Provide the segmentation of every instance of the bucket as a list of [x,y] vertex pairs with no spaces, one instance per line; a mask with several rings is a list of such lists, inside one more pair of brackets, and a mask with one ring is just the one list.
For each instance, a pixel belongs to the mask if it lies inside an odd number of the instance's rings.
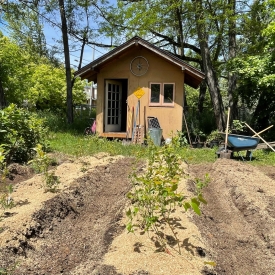
[[160,146],[161,145],[162,135],[162,129],[158,128],[149,128],[148,130],[150,138],[151,138],[153,142],[156,146]]

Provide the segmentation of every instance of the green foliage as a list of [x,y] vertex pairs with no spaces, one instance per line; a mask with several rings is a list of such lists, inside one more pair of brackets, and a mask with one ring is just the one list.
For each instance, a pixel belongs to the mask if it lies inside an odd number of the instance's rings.
[[61,111],[44,110],[38,112],[38,116],[44,119],[45,121],[46,126],[53,132],[69,132],[73,134],[78,134],[83,135],[84,129],[90,125],[91,123],[91,119],[89,118],[95,118],[96,116],[94,107],[92,110],[87,109],[79,113],[75,110],[74,121],[72,124],[67,123],[67,120],[65,112]]
[[220,131],[216,129],[216,130],[211,131],[211,133],[207,136],[207,140],[205,141],[210,142],[212,142],[210,141],[216,140],[218,141],[222,139],[221,133]]
[[[7,209],[11,209],[14,205],[14,203],[12,199],[11,195],[13,192],[13,187],[12,185],[8,185],[4,191],[0,192],[0,207],[4,212]],[[0,216],[1,218],[1,214]]]
[[230,131],[230,132],[234,132],[237,133],[242,132],[245,128],[246,127],[244,122],[243,122],[239,120],[233,120],[232,125]]
[[170,229],[174,237],[177,241],[178,251],[180,253],[179,241],[176,234],[171,215],[177,207],[183,207],[186,211],[190,208],[199,215],[201,214],[200,209],[200,203],[206,203],[200,191],[196,196],[187,201],[186,196],[178,190],[179,188],[180,179],[185,175],[182,165],[182,160],[179,154],[177,153],[180,147],[178,140],[178,138],[173,138],[170,144],[162,147],[156,146],[151,142],[149,140],[148,151],[148,166],[146,170],[141,172],[135,170],[131,177],[133,188],[133,190],[126,195],[131,200],[132,205],[126,213],[129,219],[129,221],[126,227],[129,232],[134,232],[136,227],[140,228],[145,231],[153,230],[164,248],[167,246],[165,239],[161,231],[162,225],[167,225]]
[[[13,207],[14,205],[11,195],[13,192],[13,187],[11,184],[7,185],[6,182],[6,178],[9,172],[7,168],[7,166],[5,158],[5,152],[1,144],[0,149],[0,207],[4,213],[6,209],[9,209]],[[0,212],[0,219],[2,215]]]
[[[213,110],[209,108],[204,108],[204,109],[202,113],[198,113],[196,108],[189,108],[186,112],[185,117],[187,125],[191,138],[192,141],[205,141],[205,140],[212,130],[214,130],[216,127]],[[184,121],[183,126],[183,132],[186,136],[188,135],[185,123]]]
[[[65,69],[61,66],[54,66],[47,58],[38,56],[36,53],[29,52],[20,47],[6,37],[0,35],[0,76],[5,93],[6,101],[17,104],[19,106],[27,105],[29,109],[50,109],[56,111],[57,109],[64,110],[66,109],[66,86]],[[73,96],[74,104],[84,103],[85,98],[84,90],[85,82],[78,78],[74,81]]]
[[[275,42],[275,34],[274,21],[275,17],[274,10],[274,2],[270,1],[264,1],[264,3],[257,3],[260,1],[254,1],[257,9],[252,11],[254,15],[254,19],[250,26],[248,37],[245,42],[247,46],[246,51],[233,60],[228,64],[230,69],[238,75],[238,92],[244,103],[255,111],[252,120],[255,130],[259,130],[268,126],[275,121],[275,98],[274,94],[275,82],[275,68],[274,64],[275,60],[274,48]],[[261,29],[258,30],[259,24],[255,24],[256,20],[260,23]],[[264,20],[258,18],[262,15]],[[257,28],[258,34],[254,33]],[[252,24],[254,28],[250,28]]]
[[0,267],[0,275],[10,275],[14,274],[15,269],[18,267],[19,263],[17,262],[9,266],[4,268],[5,267]]
[[0,129],[2,129],[0,136],[0,142],[4,150],[4,154],[2,151],[2,156],[5,155],[6,162],[9,163],[12,161],[19,162],[25,162],[32,158],[33,154],[33,148],[39,143],[43,144],[43,146],[46,146],[46,136],[47,130],[44,125],[43,120],[38,118],[37,115],[26,110],[19,108],[12,104],[10,106],[0,111]]
[[59,178],[55,175],[55,171],[53,170],[49,171],[49,167],[53,161],[43,150],[43,149],[42,145],[38,144],[36,148],[34,150],[36,151],[36,155],[34,159],[28,162],[31,164],[35,171],[42,173],[44,181],[44,183],[43,187],[45,192],[56,192],[59,184],[60,183]]
[[180,146],[185,146],[189,145],[189,143],[184,132],[178,131],[177,132],[177,136]]

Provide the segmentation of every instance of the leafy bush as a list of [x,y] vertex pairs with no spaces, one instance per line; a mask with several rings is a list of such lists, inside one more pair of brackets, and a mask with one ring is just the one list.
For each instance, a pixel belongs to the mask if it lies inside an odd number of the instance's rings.
[[60,182],[58,177],[55,175],[55,171],[53,170],[49,171],[50,166],[53,161],[43,150],[42,145],[38,144],[36,148],[34,148],[36,155],[34,159],[30,161],[29,162],[37,172],[41,172],[43,176],[44,184],[41,186],[43,187],[45,192],[53,192],[53,193],[57,191],[57,188]]
[[193,197],[188,199],[179,189],[180,180],[185,174],[182,165],[183,160],[178,153],[180,144],[178,138],[173,138],[171,143],[162,147],[155,146],[149,139],[148,148],[149,152],[148,163],[148,168],[142,173],[136,169],[131,176],[133,190],[126,195],[131,200],[132,205],[126,213],[129,220],[126,227],[129,232],[134,232],[135,228],[137,227],[145,231],[153,230],[155,232],[159,242],[164,250],[166,249],[168,244],[164,236],[161,232],[163,225],[167,225],[171,232],[178,246],[177,252],[181,253],[181,247],[175,231],[175,224],[172,215],[176,208],[182,207],[186,212],[189,208],[199,215],[201,214],[200,203],[206,203],[202,195],[201,190],[207,183],[209,179],[206,177],[204,182],[196,180],[197,194]]
[[31,159],[35,153],[33,149],[39,143],[46,147],[46,137],[47,129],[44,124],[44,120],[37,117],[37,115],[32,113],[28,111],[17,107],[13,103],[10,106],[0,111],[0,127],[1,131],[0,136],[0,142],[5,152],[5,158],[7,163],[13,162],[25,162]]
[[90,110],[89,109],[83,110],[82,109],[81,113],[75,112],[74,117],[74,122],[71,124],[67,123],[66,113],[59,110],[56,111],[48,110],[39,111],[38,113],[39,117],[44,118],[46,124],[51,132],[69,132],[73,134],[79,134],[83,135],[84,131],[84,129],[90,125],[91,123],[91,119],[89,118],[95,118],[96,116],[95,110],[94,108]]

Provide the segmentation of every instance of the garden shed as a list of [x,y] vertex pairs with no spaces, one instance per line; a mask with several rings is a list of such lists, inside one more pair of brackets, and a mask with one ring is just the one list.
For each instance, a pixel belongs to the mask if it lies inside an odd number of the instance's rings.
[[132,138],[136,128],[142,129],[145,134],[148,130],[148,121],[152,118],[157,118],[157,121],[162,129],[162,135],[166,140],[171,134],[182,130],[183,120],[184,90],[184,83],[194,88],[198,88],[201,82],[204,78],[204,74],[199,70],[188,64],[176,56],[155,46],[142,38],[136,36],[75,72],[75,76],[97,83],[96,130],[99,136],[114,138]]

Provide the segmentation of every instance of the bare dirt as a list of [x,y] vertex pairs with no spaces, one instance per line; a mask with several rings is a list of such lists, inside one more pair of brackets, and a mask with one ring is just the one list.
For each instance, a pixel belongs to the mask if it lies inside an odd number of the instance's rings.
[[[28,275],[56,274],[110,275],[183,275],[210,274],[270,275],[275,273],[275,167],[255,167],[249,162],[218,158],[214,164],[186,165],[185,170],[190,176],[182,179],[181,188],[190,197],[194,191],[193,178],[203,178],[207,172],[210,176],[210,182],[203,192],[208,204],[202,207],[202,215],[198,216],[178,209],[174,214],[175,225],[182,252],[180,256],[175,250],[176,246],[175,242],[170,242],[171,247],[164,252],[160,251],[153,233],[148,236],[139,231],[135,234],[127,234],[125,227],[125,211],[130,204],[125,195],[130,189],[129,179],[134,159],[117,156],[113,157],[102,153],[95,156],[76,159],[71,159],[61,156],[57,156],[59,164],[56,168],[56,174],[61,180],[58,193],[45,193],[41,185],[42,180],[41,175],[36,175],[26,167],[13,164],[10,168],[10,177],[8,181],[14,184],[15,190],[13,197],[15,207],[5,212],[0,223],[0,269],[13,270],[7,274]],[[163,229],[168,241],[170,236],[164,227]],[[214,267],[208,264],[215,262]],[[145,166],[141,164],[141,172]]]

